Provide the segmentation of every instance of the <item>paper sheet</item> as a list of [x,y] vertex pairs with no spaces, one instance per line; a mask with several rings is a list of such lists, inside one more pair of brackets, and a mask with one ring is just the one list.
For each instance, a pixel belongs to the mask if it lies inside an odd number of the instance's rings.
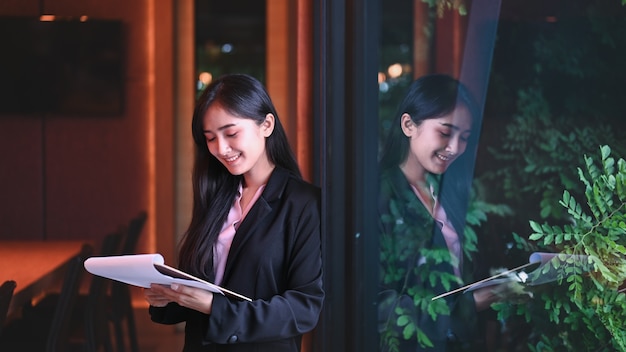
[[529,262],[533,262],[540,263],[539,267],[528,274],[528,279],[526,282],[527,285],[539,285],[565,278],[571,274],[567,274],[566,268],[570,268],[574,267],[578,268],[580,272],[587,272],[593,270],[593,266],[589,260],[589,256],[585,255],[560,253],[534,252],[529,256]]
[[225,293],[243,300],[251,301],[251,299],[178,270],[164,264],[164,258],[159,253],[154,254],[141,254],[114,256],[92,257],[87,259],[84,263],[85,269],[92,274],[104,277],[128,284],[140,287],[149,288],[151,284],[155,284],[170,285],[174,283],[203,289],[224,295]]
[[[469,292],[479,288],[500,284],[510,281],[518,281],[530,286],[543,284],[557,280],[566,276],[565,268],[575,266],[584,272],[592,270],[593,266],[590,262],[589,257],[585,255],[579,255],[560,253],[534,252],[529,256],[529,262],[513,269],[507,270],[487,278],[459,288],[441,294],[432,298],[432,300],[438,299],[461,291]],[[539,266],[528,274],[518,271],[535,265]]]

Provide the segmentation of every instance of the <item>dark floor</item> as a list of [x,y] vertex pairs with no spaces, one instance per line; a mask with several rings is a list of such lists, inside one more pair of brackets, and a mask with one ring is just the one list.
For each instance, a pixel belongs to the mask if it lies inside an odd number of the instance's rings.
[[157,324],[151,321],[148,314],[147,307],[135,307],[135,316],[139,347],[140,352],[178,352],[182,351],[184,336],[183,327],[179,325],[176,326]]

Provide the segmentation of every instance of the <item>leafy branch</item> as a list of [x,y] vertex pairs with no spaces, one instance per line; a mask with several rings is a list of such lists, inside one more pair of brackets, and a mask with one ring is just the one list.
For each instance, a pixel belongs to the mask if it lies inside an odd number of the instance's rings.
[[[583,256],[588,259],[589,271],[571,263],[549,265],[561,265],[556,285],[545,285],[538,287],[538,299],[524,306],[502,303],[495,306],[501,318],[506,319],[513,315],[524,316],[527,321],[539,326],[546,320],[558,324],[556,333],[549,330],[540,330],[539,337],[532,349],[538,351],[547,347],[554,349],[559,347],[584,346],[589,350],[610,351],[617,349],[626,352],[626,323],[623,318],[626,314],[626,297],[622,288],[626,279],[626,163],[621,157],[617,162],[611,155],[611,148],[605,145],[600,147],[600,159],[598,164],[592,157],[584,156],[585,168],[578,168],[579,179],[584,186],[585,204],[581,205],[569,191],[565,190],[559,204],[567,210],[571,223],[560,226],[530,221],[530,226],[533,231],[529,238],[537,248]],[[514,236],[520,246],[527,248],[533,247],[518,236]],[[543,270],[550,270],[548,264]]]

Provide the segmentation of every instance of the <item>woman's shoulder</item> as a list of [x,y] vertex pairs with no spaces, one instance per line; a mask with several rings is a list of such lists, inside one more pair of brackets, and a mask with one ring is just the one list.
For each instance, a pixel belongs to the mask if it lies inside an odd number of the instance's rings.
[[381,171],[379,175],[379,187],[380,185],[379,193],[380,198],[387,198],[396,196],[404,191],[410,189],[409,185],[401,171],[398,167],[386,169]]
[[290,171],[280,167],[276,167],[266,187],[270,194],[280,198],[284,196],[292,197],[294,196],[300,199],[305,199],[307,198],[312,200],[319,201],[321,196],[321,188],[303,179]]

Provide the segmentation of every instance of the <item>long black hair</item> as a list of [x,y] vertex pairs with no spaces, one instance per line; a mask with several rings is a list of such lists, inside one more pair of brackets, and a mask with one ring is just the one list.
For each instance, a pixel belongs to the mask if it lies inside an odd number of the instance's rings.
[[213,246],[219,234],[237,194],[239,185],[242,180],[242,175],[233,175],[209,152],[203,130],[203,120],[207,110],[213,104],[218,102],[229,113],[239,117],[253,120],[259,125],[264,122],[268,113],[274,114],[275,124],[272,134],[265,141],[266,153],[269,161],[278,167],[285,168],[301,179],[301,174],[296,160],[274,106],[264,86],[256,79],[248,75],[240,74],[223,75],[209,84],[196,103],[192,121],[192,134],[195,144],[195,158],[192,178],[193,188],[193,210],[191,222],[184,235],[179,254],[179,268],[205,279],[213,280]]
[[409,140],[401,129],[401,120],[404,113],[409,114],[416,125],[420,125],[423,120],[438,118],[453,112],[457,106],[466,106],[472,118],[472,130],[464,153],[451,164],[441,178],[441,184],[438,197],[441,204],[444,208],[448,217],[458,231],[462,230],[464,226],[474,167],[478,136],[477,130],[480,114],[477,104],[467,87],[456,79],[446,74],[429,74],[416,79],[410,86],[399,106],[386,139],[385,145],[382,151],[379,165],[381,173],[398,167],[407,159],[410,145]]

